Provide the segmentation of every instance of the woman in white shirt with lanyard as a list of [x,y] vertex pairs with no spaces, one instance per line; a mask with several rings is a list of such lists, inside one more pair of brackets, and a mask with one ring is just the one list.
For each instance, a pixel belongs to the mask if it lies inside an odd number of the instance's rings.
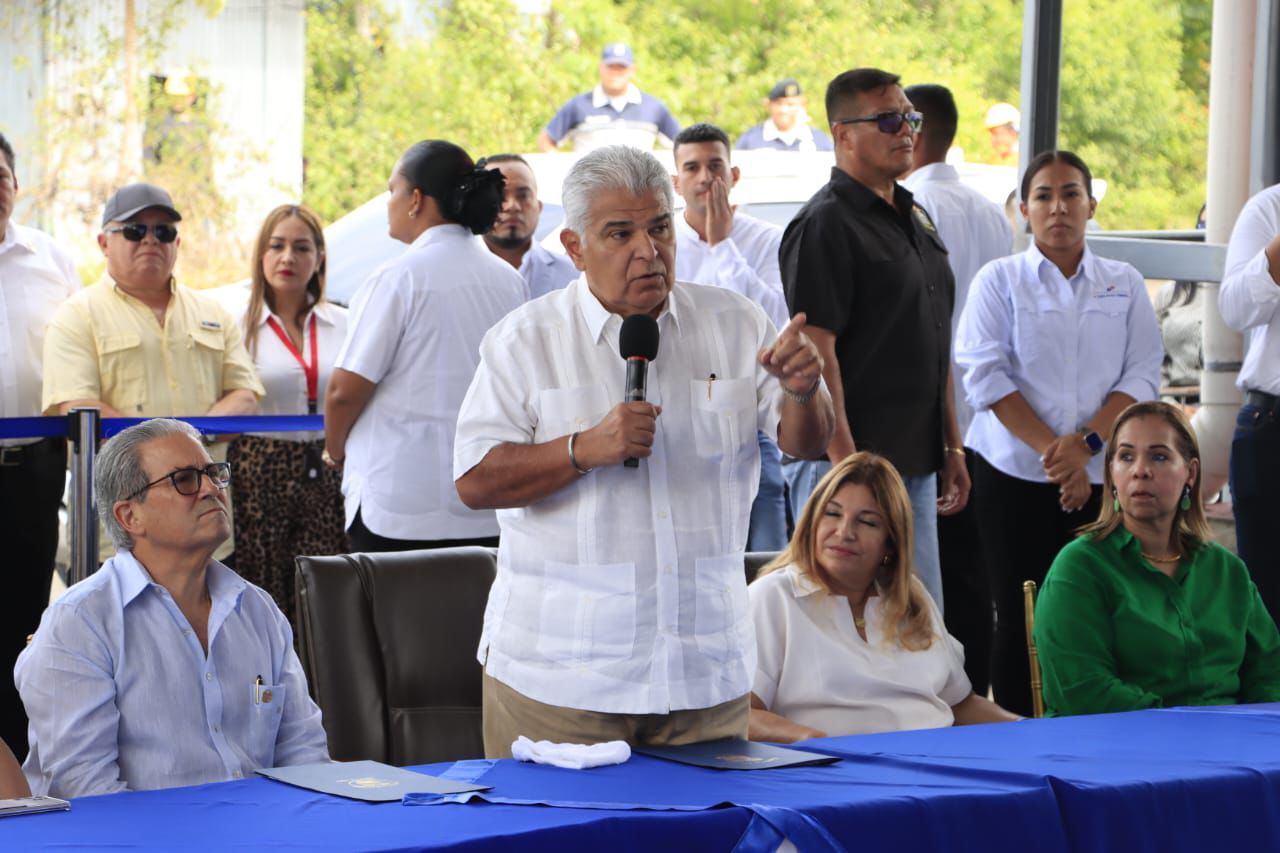
[[1102,451],[1118,414],[1132,402],[1156,398],[1163,352],[1158,325],[1141,274],[1128,264],[1095,256],[1085,244],[1086,227],[1096,208],[1088,166],[1069,151],[1048,151],[1033,157],[1021,182],[1021,211],[1032,231],[1034,242],[1024,253],[988,263],[975,277],[957,329],[956,359],[964,374],[965,395],[976,412],[964,443],[979,454],[974,461],[975,509],[998,619],[991,672],[995,698],[1001,705],[1028,716],[1032,710],[1023,611],[1023,580],[1041,582],[1054,558],[1079,527],[1097,518],[1101,500]]
[[326,464],[342,468],[346,524],[353,551],[389,551],[469,545],[497,545],[498,524],[493,511],[474,511],[462,504],[453,483],[453,446],[459,410],[479,361],[479,343],[490,327],[524,301],[525,284],[514,268],[490,252],[475,236],[490,231],[500,209],[505,179],[500,171],[477,167],[464,149],[445,140],[417,142],[403,154],[390,174],[387,207],[390,236],[410,246],[403,254],[378,268],[360,288],[352,303],[351,325],[326,395]]
[[861,451],[842,460],[821,479],[803,510],[789,545],[748,588],[757,643],[757,668],[752,687],[749,736],[753,741],[792,742],[801,739],[1016,720],[1015,716],[972,691],[960,644],[946,632],[939,610],[913,571],[911,502],[900,475],[884,457]]
[[[282,205],[269,213],[256,239],[249,304],[242,318],[245,341],[267,393],[258,410],[265,415],[315,415],[347,330],[347,310],[325,301],[325,249],[321,225],[314,213],[298,205]],[[300,554],[323,555],[345,552],[340,476],[322,463],[323,438],[320,432],[284,432],[239,436],[229,447],[228,460],[232,467],[232,498],[236,509],[235,568],[242,576],[267,590],[292,623],[295,610],[295,557]]]

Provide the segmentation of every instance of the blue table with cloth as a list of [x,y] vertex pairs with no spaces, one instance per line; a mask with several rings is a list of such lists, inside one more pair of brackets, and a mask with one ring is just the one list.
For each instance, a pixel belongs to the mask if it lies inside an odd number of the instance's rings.
[[493,785],[491,792],[443,797],[419,795],[417,804],[370,804],[331,797],[261,779],[76,799],[71,811],[0,820],[0,850],[61,849],[225,850],[276,847],[300,850],[387,851],[432,850],[773,850],[785,834],[802,851],[934,850],[1035,851],[1202,851],[1206,849],[1280,850],[1280,704],[1215,708],[1173,709],[808,741],[804,748],[842,757],[833,765],[761,771],[713,771],[636,755],[626,764],[576,772],[503,760],[424,766],[426,772]]

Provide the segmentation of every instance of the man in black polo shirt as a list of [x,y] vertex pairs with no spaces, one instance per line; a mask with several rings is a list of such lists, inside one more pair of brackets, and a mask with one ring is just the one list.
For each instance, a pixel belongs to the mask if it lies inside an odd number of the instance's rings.
[[[899,76],[877,69],[863,68],[843,72],[829,83],[825,106],[834,137],[836,164],[830,182],[812,197],[786,229],[780,249],[781,271],[790,312],[807,312],[807,331],[825,358],[824,374],[838,419],[827,457],[834,463],[860,448],[887,456],[904,477],[913,505],[915,568],[940,608],[942,604],[936,515],[958,512],[968,500],[969,482],[953,405],[950,371],[950,324],[955,286],[944,246],[929,216],[895,180],[912,169],[913,133],[921,121],[899,84]],[[792,463],[787,472],[797,513],[828,463]]]

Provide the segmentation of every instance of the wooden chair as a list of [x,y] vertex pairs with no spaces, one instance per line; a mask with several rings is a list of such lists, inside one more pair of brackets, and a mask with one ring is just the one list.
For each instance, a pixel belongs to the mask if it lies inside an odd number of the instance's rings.
[[1024,617],[1030,673],[1030,684],[1032,697],[1033,717],[1038,718],[1044,717],[1044,706],[1041,673],[1033,631],[1035,618],[1035,604],[1037,585],[1034,580],[1026,580],[1023,585],[1024,601]]

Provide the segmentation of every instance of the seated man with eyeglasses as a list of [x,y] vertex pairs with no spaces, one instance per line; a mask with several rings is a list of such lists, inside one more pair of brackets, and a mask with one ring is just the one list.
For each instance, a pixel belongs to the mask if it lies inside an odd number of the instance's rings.
[[15,667],[15,680],[30,720],[30,751],[23,768],[33,793],[67,798],[131,790],[184,786],[241,778],[259,768],[327,761],[327,744],[319,709],[310,698],[288,622],[266,591],[247,582],[211,556],[230,533],[227,494],[230,466],[211,460],[193,427],[172,419],[154,419],[126,429],[105,443],[97,459],[95,494],[99,515],[119,550],[98,572],[73,587],[46,610],[39,628]]

